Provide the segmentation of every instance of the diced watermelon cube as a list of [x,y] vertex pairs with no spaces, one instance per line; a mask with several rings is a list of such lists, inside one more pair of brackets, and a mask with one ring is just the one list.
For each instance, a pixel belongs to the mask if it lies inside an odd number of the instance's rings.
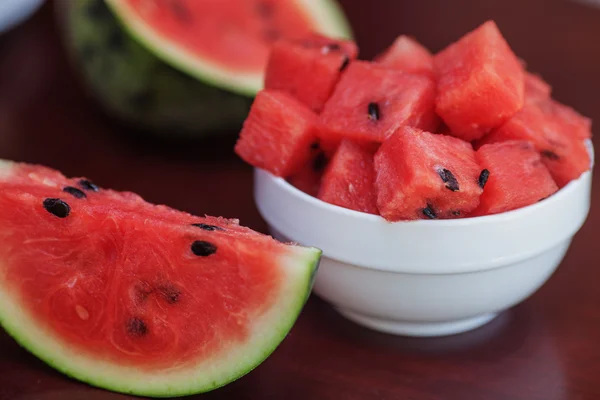
[[287,177],[299,171],[302,166],[308,162],[311,156],[311,145],[317,141],[317,130],[318,122],[316,114],[297,100],[285,93],[271,90],[263,90],[257,94],[235,147],[235,152],[244,160],[255,167],[267,170],[276,176]]
[[549,171],[542,162],[540,154],[530,142],[520,141],[508,141],[506,142],[484,145],[476,153],[477,159],[481,167],[488,171],[482,178],[481,183],[484,188],[479,205],[472,215],[477,216],[505,212],[533,204],[555,193],[558,189]]
[[488,21],[439,53],[433,58],[438,79],[438,92],[435,109],[452,131],[453,135],[468,141],[479,139],[490,130],[499,126],[515,114],[524,105],[524,71],[518,59],[512,51],[493,21]]
[[538,75],[527,72],[525,74],[525,102],[536,102],[548,100],[550,98],[552,89],[550,85],[546,82]]
[[591,119],[580,114],[572,108],[554,100],[550,99],[548,101],[538,104],[547,115],[552,115],[555,121],[560,127],[561,131],[584,140],[592,138],[591,126],[592,128],[592,123]]
[[278,41],[272,46],[265,74],[265,88],[284,91],[302,102],[314,111],[319,113],[332,92],[339,79],[341,72],[351,60],[357,59],[358,49],[354,41],[344,40],[338,40],[313,34],[299,39]]
[[499,128],[493,131],[481,140],[479,145],[514,140],[521,140],[530,141],[541,154],[543,162],[549,170],[559,187],[563,187],[572,180],[577,178],[590,167],[590,158],[583,139],[573,134],[569,127],[560,116],[553,113],[554,106],[550,104],[532,103],[526,105],[520,112]]
[[416,129],[406,127],[400,129],[383,143],[375,156],[376,188],[378,193],[377,204],[381,215],[389,221],[420,219],[455,218],[473,211],[478,205],[482,190],[478,185],[478,179],[482,170],[476,161],[475,154],[470,143],[454,137],[438,134],[434,134]]
[[326,202],[365,213],[378,214],[376,202],[376,194],[374,186],[375,174],[373,164],[373,158],[374,154],[360,145],[344,139],[341,143],[326,169],[317,198]]
[[400,35],[384,53],[377,57],[375,61],[381,65],[411,73],[415,73],[424,74],[429,76],[433,76],[434,67],[433,56],[430,51],[415,39],[406,35]]
[[435,131],[439,121],[434,112],[435,86],[433,80],[427,77],[390,69],[377,64],[361,61],[354,61],[347,69],[324,108],[321,117],[322,126],[321,131],[322,138],[325,143],[338,143],[344,138],[364,143],[373,142],[381,143],[399,127],[408,126]]

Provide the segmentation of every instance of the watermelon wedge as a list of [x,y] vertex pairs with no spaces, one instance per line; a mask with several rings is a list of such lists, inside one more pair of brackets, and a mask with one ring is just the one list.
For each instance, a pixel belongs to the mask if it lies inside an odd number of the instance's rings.
[[125,22],[124,26],[131,34],[166,62],[200,79],[215,82],[220,86],[242,94],[253,95],[263,87],[263,77],[271,42],[281,36],[294,37],[303,35],[310,31],[319,31],[327,36],[336,36],[342,33],[348,33],[349,29],[337,4],[330,0],[313,1],[309,0],[276,1],[254,0],[214,0],[208,1],[186,0],[170,0],[154,1],[149,8],[145,0],[105,0],[115,14]]
[[334,0],[293,0],[289,1],[267,0],[78,0],[55,2],[67,51],[88,92],[108,115],[146,132],[168,138],[197,137],[219,134],[239,129],[249,109],[251,100],[263,85],[263,78],[271,45],[281,39],[292,39],[312,32],[334,38],[351,38],[352,34],[342,9]]
[[236,220],[211,217],[197,217],[162,206],[149,204],[135,194],[101,189],[85,178],[69,179],[57,171],[41,166],[0,161],[0,323],[19,343],[41,359],[65,374],[95,386],[118,392],[155,397],[180,396],[213,390],[242,376],[260,364],[281,342],[293,326],[310,293],[321,252],[317,249],[283,243],[239,225]]

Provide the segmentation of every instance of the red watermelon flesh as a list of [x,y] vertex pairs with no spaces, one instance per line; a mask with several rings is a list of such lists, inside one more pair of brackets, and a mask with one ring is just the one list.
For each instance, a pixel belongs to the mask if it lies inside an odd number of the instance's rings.
[[584,140],[592,138],[592,133],[591,129],[592,123],[591,119],[580,114],[573,108],[551,99],[547,101],[539,103],[539,107],[548,115],[552,115],[556,123],[562,128],[559,129],[567,134]]
[[550,100],[552,88],[548,83],[543,80],[541,76],[527,72],[525,74],[525,102],[535,102]]
[[471,144],[454,137],[438,134],[434,134],[416,129],[406,127],[400,129],[383,143],[375,156],[376,188],[378,193],[377,202],[378,208],[382,216],[390,221],[421,219],[456,218],[472,211],[478,206],[482,191],[477,182],[482,170],[477,163]]
[[263,70],[266,64],[271,43],[281,37],[296,37],[304,35],[316,28],[315,21],[297,1],[257,0],[162,0],[149,2],[145,0],[124,0],[129,6],[130,12],[150,26],[163,37],[171,40],[191,53],[206,57],[226,69],[243,72]]
[[[99,188],[84,179],[68,179],[56,171],[41,166],[0,162],[0,250],[1,320],[4,327],[30,351],[68,375],[110,390],[164,397],[210,390],[237,378],[256,366],[274,346],[266,342],[264,323],[288,318],[291,309],[272,314],[299,286],[291,282],[302,282],[301,275],[289,276],[295,270],[294,263],[312,257],[310,249],[284,244],[225,218],[200,217],[144,202],[139,196]],[[302,298],[294,308],[305,301],[310,285],[296,293]],[[314,271],[306,270],[305,282],[308,286]]]
[[499,128],[495,130],[481,140],[480,145],[511,140],[523,140],[532,142],[542,156],[542,160],[551,173],[559,187],[563,187],[572,180],[577,178],[590,168],[590,158],[583,139],[574,135],[567,127],[561,118],[552,113],[553,106],[549,105],[543,106],[539,104],[527,104],[520,112]]
[[485,145],[476,152],[477,159],[481,167],[488,171],[487,180],[482,180],[483,191],[478,208],[473,212],[473,216],[501,213],[530,205],[542,200],[556,192],[558,188],[550,173],[543,163],[540,154],[530,142],[520,141],[509,141],[505,142]]
[[234,151],[244,160],[255,167],[267,170],[276,176],[287,177],[299,171],[302,166],[307,163],[311,155],[311,145],[317,141],[317,116],[302,103],[283,92],[270,90],[262,90],[256,97],[241,132]]
[[344,138],[363,143],[381,143],[399,127],[406,126],[435,130],[439,122],[434,110],[435,86],[434,81],[427,77],[394,70],[372,63],[356,61],[350,64],[321,113],[321,136],[324,143],[338,143]]
[[339,147],[328,165],[322,180],[318,198],[326,202],[346,208],[372,214],[378,214],[376,202],[376,194],[374,186],[375,174],[373,163],[373,153],[361,146],[348,140],[343,140]]
[[429,50],[412,37],[405,35],[400,35],[384,53],[377,57],[375,61],[381,65],[411,73],[424,74],[429,76],[433,76],[434,67],[433,56]]
[[468,141],[477,140],[494,128],[499,126],[515,114],[524,105],[524,74],[522,66],[493,21],[488,21],[439,53],[434,58],[436,73],[438,77],[438,93],[436,101],[436,110],[438,114],[452,130],[453,135]]
[[319,113],[330,96],[339,78],[342,71],[358,54],[358,48],[354,42],[347,40],[336,40],[319,35],[314,34],[297,40],[283,40],[273,44],[266,70],[265,83],[265,88],[284,91],[302,102],[314,111]]

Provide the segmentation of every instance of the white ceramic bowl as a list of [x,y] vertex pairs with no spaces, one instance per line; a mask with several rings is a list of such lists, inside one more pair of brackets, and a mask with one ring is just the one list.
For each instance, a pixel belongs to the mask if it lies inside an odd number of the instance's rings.
[[391,223],[378,216],[352,211],[323,202],[300,191],[282,179],[257,168],[255,172],[255,198],[259,211],[268,224],[273,236],[279,239],[317,247],[324,251],[314,288],[315,293],[330,303],[344,316],[357,323],[379,331],[395,334],[415,336],[437,336],[459,333],[476,328],[492,320],[496,315],[529,297],[545,283],[561,262],[575,233],[580,229],[589,213],[592,175],[590,170],[547,199],[533,205],[509,212],[490,216],[450,220],[425,220]]

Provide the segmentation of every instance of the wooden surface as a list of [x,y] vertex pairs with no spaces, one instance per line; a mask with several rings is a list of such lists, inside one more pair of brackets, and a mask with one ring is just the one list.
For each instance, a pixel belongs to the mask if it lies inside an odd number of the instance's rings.
[[[437,339],[400,338],[371,332],[344,320],[316,296],[311,299],[289,337],[267,361],[243,379],[199,399],[396,399],[575,400],[600,399],[600,265],[596,247],[600,233],[600,217],[595,204],[588,220],[576,238],[563,264],[549,282],[534,296],[482,328],[466,334]],[[150,201],[167,204],[194,213],[239,217],[242,223],[265,232],[265,225],[253,204],[251,170],[231,153],[235,136],[193,144],[171,145],[135,136],[102,115],[86,97],[67,64],[58,40],[50,7],[46,6],[25,24],[0,38],[0,158],[48,164],[70,175],[87,175],[103,186],[136,191]],[[364,56],[370,57],[387,45],[398,33],[410,33],[435,50],[490,17],[496,20],[517,53],[554,85],[556,97],[600,122],[600,53],[597,46],[600,35],[600,9],[565,1],[458,1],[344,0],[344,5],[351,19]],[[4,332],[0,336],[0,399],[119,399],[127,397],[92,388],[62,376],[20,348]],[[594,198],[598,202],[600,182],[595,181]]]

